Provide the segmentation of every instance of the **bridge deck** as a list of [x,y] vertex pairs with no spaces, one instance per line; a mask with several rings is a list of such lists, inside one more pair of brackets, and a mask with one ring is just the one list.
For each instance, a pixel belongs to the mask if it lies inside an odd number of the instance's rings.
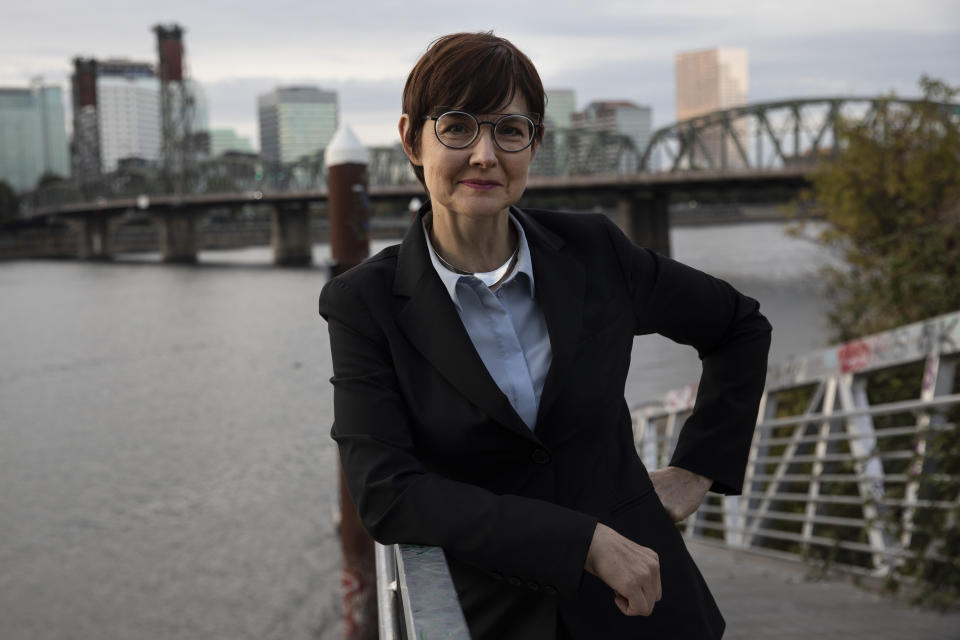
[[689,540],[688,546],[728,622],[724,640],[761,640],[774,637],[778,640],[808,640],[815,638],[834,640],[877,640],[909,638],[919,640],[958,640],[960,636],[960,611],[944,614],[910,607],[902,598],[895,599],[870,592],[841,580],[808,580],[809,568],[787,561],[774,560],[748,552],[740,552]]

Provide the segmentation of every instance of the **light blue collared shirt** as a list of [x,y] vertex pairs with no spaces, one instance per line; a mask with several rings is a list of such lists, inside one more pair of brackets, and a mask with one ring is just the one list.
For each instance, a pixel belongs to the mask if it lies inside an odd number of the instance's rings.
[[531,430],[535,428],[540,399],[552,356],[552,352],[544,316],[535,298],[535,283],[530,252],[523,228],[511,212],[510,220],[517,231],[519,239],[519,250],[514,270],[496,291],[492,291],[475,276],[460,275],[446,268],[438,259],[430,241],[428,226],[432,221],[432,213],[424,217],[424,231],[432,264],[448,292],[474,346],[489,373],[519,416]]

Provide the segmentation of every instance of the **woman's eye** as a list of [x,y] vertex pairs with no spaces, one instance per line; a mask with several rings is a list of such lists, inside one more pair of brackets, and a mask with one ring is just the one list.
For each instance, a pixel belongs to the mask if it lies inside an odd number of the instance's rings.
[[521,117],[510,117],[500,122],[497,128],[497,135],[501,137],[519,140],[527,139],[530,135],[530,122]]
[[472,135],[475,128],[473,121],[466,116],[455,114],[449,114],[441,117],[438,121],[437,131],[441,136],[461,138],[468,137]]

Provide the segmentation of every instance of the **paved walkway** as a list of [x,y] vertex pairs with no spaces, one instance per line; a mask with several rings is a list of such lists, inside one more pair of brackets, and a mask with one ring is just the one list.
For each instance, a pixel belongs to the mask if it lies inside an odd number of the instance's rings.
[[688,546],[717,600],[727,622],[724,640],[887,640],[960,640],[960,612],[945,614],[913,608],[901,601],[869,592],[843,581],[812,581],[807,579],[808,569],[804,566],[690,541]]

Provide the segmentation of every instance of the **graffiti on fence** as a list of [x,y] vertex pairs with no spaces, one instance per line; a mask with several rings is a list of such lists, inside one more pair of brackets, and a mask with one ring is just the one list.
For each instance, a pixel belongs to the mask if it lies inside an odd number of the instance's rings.
[[767,379],[768,389],[775,389],[811,383],[830,375],[854,374],[867,370],[873,370],[920,360],[931,354],[947,355],[960,351],[960,312],[955,312],[922,322],[898,328],[891,331],[866,337],[800,357],[791,358],[784,362],[769,367]]

